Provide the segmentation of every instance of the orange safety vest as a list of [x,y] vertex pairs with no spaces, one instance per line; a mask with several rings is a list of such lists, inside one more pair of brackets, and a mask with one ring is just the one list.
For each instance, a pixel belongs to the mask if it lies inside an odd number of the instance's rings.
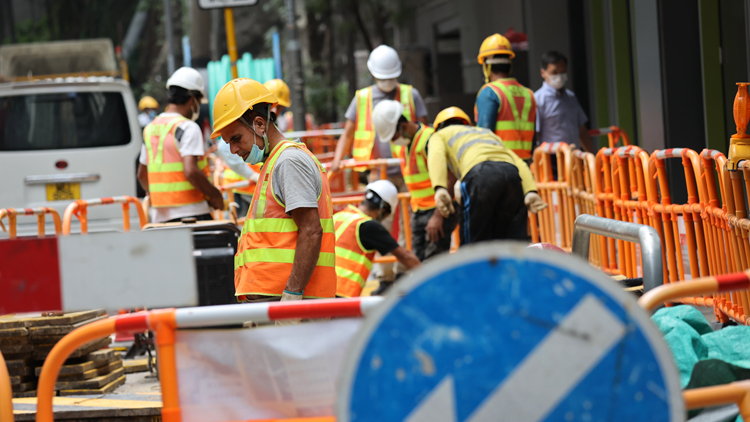
[[[372,111],[373,107],[372,92],[372,86],[358,90],[355,95],[357,107],[357,115],[356,120],[352,156],[355,161],[366,161],[371,159],[374,145],[375,132],[372,126]],[[403,114],[407,120],[411,121],[415,120],[415,110],[413,94],[413,86],[400,83],[396,92],[395,101],[401,102],[404,107]],[[358,171],[365,171],[366,167],[354,168]]]
[[[245,178],[230,168],[226,167],[223,174],[223,179],[222,184],[226,185],[239,182],[246,180]],[[254,182],[250,182],[250,184],[246,187],[238,188],[234,188],[231,190],[235,193],[237,193],[249,195],[253,195],[255,191],[256,185]],[[258,174],[261,170],[261,164],[252,165],[246,164]]]
[[[206,200],[205,195],[188,181],[184,174],[184,168],[181,155],[175,141],[174,135],[179,123],[188,119],[180,116],[157,117],[144,128],[143,136],[147,152],[150,205],[156,208],[178,207],[202,202]],[[198,168],[209,178],[209,168],[205,154],[197,160]]]
[[259,175],[260,191],[254,195],[243,227],[235,260],[235,281],[236,295],[240,301],[247,295],[281,296],[292,270],[298,238],[298,228],[291,216],[285,212],[285,206],[274,194],[272,181],[275,164],[282,151],[288,148],[298,148],[304,151],[314,159],[320,171],[321,183],[321,193],[318,198],[318,211],[323,234],[318,262],[303,293],[305,298],[329,298],[334,297],[336,289],[334,224],[332,218],[332,206],[329,186],[325,170],[312,153],[302,144],[291,141],[283,141],[272,150]]
[[436,205],[434,198],[435,193],[430,180],[428,170],[426,148],[430,137],[435,130],[420,123],[420,128],[412,141],[410,150],[406,147],[391,144],[391,148],[393,156],[401,159],[401,164],[402,174],[411,197],[410,203],[413,211],[434,209]]
[[360,295],[368,277],[371,271],[375,250],[368,250],[362,245],[359,231],[361,224],[372,219],[353,205],[349,206],[333,216],[336,242],[336,268],[337,282],[336,295],[343,297],[356,297]]
[[[498,96],[500,104],[494,133],[502,139],[504,145],[510,149],[522,159],[531,158],[531,153],[535,131],[536,113],[536,102],[532,91],[517,82],[515,78],[504,78],[485,84],[479,92],[488,86]],[[475,120],[478,119],[478,115],[475,102]],[[509,101],[512,97],[513,101]]]

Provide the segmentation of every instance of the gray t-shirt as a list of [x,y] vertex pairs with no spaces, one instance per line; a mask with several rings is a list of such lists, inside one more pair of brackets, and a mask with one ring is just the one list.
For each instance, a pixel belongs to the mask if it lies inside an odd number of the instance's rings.
[[[427,111],[420,94],[415,87],[412,91],[414,100],[415,112],[415,118],[427,117]],[[374,84],[372,87],[373,108],[382,100],[387,99],[394,100],[397,92],[398,88],[389,93],[384,93],[377,88]],[[390,143],[380,143],[377,134],[375,136],[375,145],[379,153],[379,158],[391,158]],[[356,123],[357,115],[357,98],[355,94],[346,112],[345,118]],[[400,172],[400,167],[390,167],[388,173],[391,174],[396,174]]]
[[322,187],[320,170],[314,160],[305,152],[297,148],[288,148],[280,153],[274,168],[272,180],[274,194],[285,207],[286,214],[290,214],[292,210],[299,208],[318,208],[318,200]]

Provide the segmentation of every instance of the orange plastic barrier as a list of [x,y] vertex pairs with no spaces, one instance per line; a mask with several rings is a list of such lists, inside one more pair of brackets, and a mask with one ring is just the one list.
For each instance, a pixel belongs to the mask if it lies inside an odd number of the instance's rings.
[[79,220],[81,225],[81,234],[88,234],[88,223],[87,212],[88,206],[92,206],[118,203],[122,204],[123,220],[123,231],[130,231],[130,221],[129,204],[134,204],[139,216],[139,228],[142,229],[148,222],[146,214],[140,201],[136,198],[128,196],[119,196],[117,197],[100,198],[88,200],[76,200],[67,207],[64,213],[62,224],[62,235],[70,235],[72,217],[75,215]]
[[[542,199],[550,206],[535,215],[530,215],[531,235],[534,240],[537,224],[541,242],[553,244],[567,251],[571,251],[573,226],[576,214],[574,200],[571,187],[571,172],[572,160],[571,147],[563,143],[543,143],[540,147],[536,148],[534,152],[532,171],[537,185],[537,190]],[[555,155],[557,162],[557,177],[553,177],[551,156]]]
[[9,231],[9,239],[15,239],[17,235],[17,215],[24,215],[28,216],[33,215],[37,215],[37,227],[38,237],[41,238],[45,236],[45,218],[47,213],[52,215],[55,227],[55,234],[59,236],[62,232],[61,220],[59,214],[55,209],[47,207],[40,207],[36,208],[26,208],[19,210],[12,208],[4,209],[0,209],[0,227],[4,232],[6,229],[2,222],[2,218],[8,217]]
[[[573,150],[571,160],[572,164],[570,170],[571,174],[570,179],[571,190],[574,203],[574,217],[576,218],[582,214],[596,215],[596,200],[594,174],[595,164],[595,157],[593,154],[579,150]],[[596,267],[602,268],[601,245],[602,240],[601,236],[592,234],[589,258],[591,264]]]
[[615,126],[611,126],[607,128],[603,128],[593,129],[589,130],[589,135],[593,137],[594,136],[598,136],[607,135],[609,148],[615,148],[618,144],[621,139],[623,146],[629,146],[630,144],[629,138],[626,132],[618,127]]
[[0,351],[0,422],[14,422],[14,418],[12,400],[12,388],[9,373],[2,353]]

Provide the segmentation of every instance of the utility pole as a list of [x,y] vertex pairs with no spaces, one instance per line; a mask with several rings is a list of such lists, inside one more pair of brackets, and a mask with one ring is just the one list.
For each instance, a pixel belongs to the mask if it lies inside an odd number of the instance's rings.
[[294,125],[294,130],[299,131],[306,130],[305,116],[306,112],[304,92],[304,79],[302,71],[301,50],[297,35],[297,31],[295,13],[295,0],[286,0],[287,22],[287,32],[288,40],[286,48],[289,57],[290,69],[289,81],[291,86],[292,106]]
[[171,77],[175,70],[175,58],[173,36],[172,16],[170,0],[163,0],[163,3],[165,15],[165,27],[167,42],[168,51],[167,60],[168,73]]

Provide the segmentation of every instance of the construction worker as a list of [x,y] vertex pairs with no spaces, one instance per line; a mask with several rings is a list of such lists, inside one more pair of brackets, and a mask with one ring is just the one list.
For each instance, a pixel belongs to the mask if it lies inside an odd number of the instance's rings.
[[178,222],[184,218],[193,217],[199,220],[211,220],[211,208],[224,209],[224,202],[222,194],[208,179],[209,172],[202,129],[195,122],[199,115],[200,101],[205,95],[204,82],[199,72],[193,68],[181,67],[168,79],[169,103],[165,112],[158,115],[143,131],[144,144],[141,150],[137,175],[143,189],[149,192],[151,208],[151,221],[155,223]]
[[504,145],[522,159],[530,163],[535,131],[536,112],[537,108],[534,94],[530,89],[523,86],[512,77],[512,60],[515,56],[508,39],[501,35],[495,34],[486,38],[481,45],[478,57],[478,62],[482,67],[485,78],[485,84],[480,90],[477,96],[475,106],[475,118],[477,126],[489,129],[502,139]]
[[252,165],[245,163],[241,157],[231,153],[230,146],[225,142],[218,142],[216,152],[221,159],[225,166],[222,177],[222,185],[228,185],[248,180],[250,185],[243,187],[231,188],[234,195],[235,202],[239,205],[238,215],[245,215],[249,208],[256,186],[261,168],[261,164]]
[[141,128],[145,128],[158,114],[157,110],[159,106],[157,101],[153,97],[149,96],[144,96],[139,101],[138,105],[140,112],[138,116],[138,120]]
[[468,116],[455,106],[439,112],[434,123],[435,132],[430,138],[428,146],[428,169],[432,186],[435,190],[435,201],[438,209],[445,218],[456,211],[450,194],[447,173],[448,168],[459,180],[455,196],[461,207],[459,217],[461,245],[487,240],[519,238],[514,236],[514,219],[525,206],[529,212],[536,213],[547,206],[536,192],[536,185],[527,164],[510,149],[504,146],[502,140],[489,129],[467,126]]
[[340,297],[353,297],[360,296],[371,270],[373,259],[376,251],[383,255],[391,253],[408,269],[420,266],[420,260],[411,252],[397,243],[390,234],[379,222],[395,210],[398,203],[398,190],[389,180],[379,180],[367,185],[363,200],[358,207],[351,205],[333,216],[336,240],[336,266],[337,284],[336,295]]
[[259,176],[260,183],[255,192],[242,231],[235,262],[235,279],[236,295],[240,301],[300,300],[304,298],[333,298],[336,290],[335,261],[335,241],[330,192],[325,170],[304,144],[286,139],[274,123],[275,115],[270,111],[279,101],[263,84],[251,79],[241,78],[230,81],[219,90],[214,101],[213,114],[214,122],[212,140],[220,137],[229,144],[232,153],[241,156],[249,165],[264,163]]
[[456,213],[444,218],[436,208],[433,189],[429,177],[427,161],[427,149],[428,141],[434,130],[420,122],[408,121],[403,115],[403,106],[399,102],[391,100],[383,100],[374,108],[372,118],[375,130],[381,142],[390,142],[393,156],[401,159],[401,168],[404,179],[411,196],[411,206],[413,213],[411,221],[412,241],[412,250],[421,262],[434,255],[450,250],[451,234],[456,226],[458,218]]
[[287,84],[282,79],[272,79],[264,83],[264,86],[278,98],[278,104],[271,110],[277,115],[277,128],[282,132],[286,132],[291,130],[293,126],[291,112],[286,112],[285,109],[291,106],[290,90]]

